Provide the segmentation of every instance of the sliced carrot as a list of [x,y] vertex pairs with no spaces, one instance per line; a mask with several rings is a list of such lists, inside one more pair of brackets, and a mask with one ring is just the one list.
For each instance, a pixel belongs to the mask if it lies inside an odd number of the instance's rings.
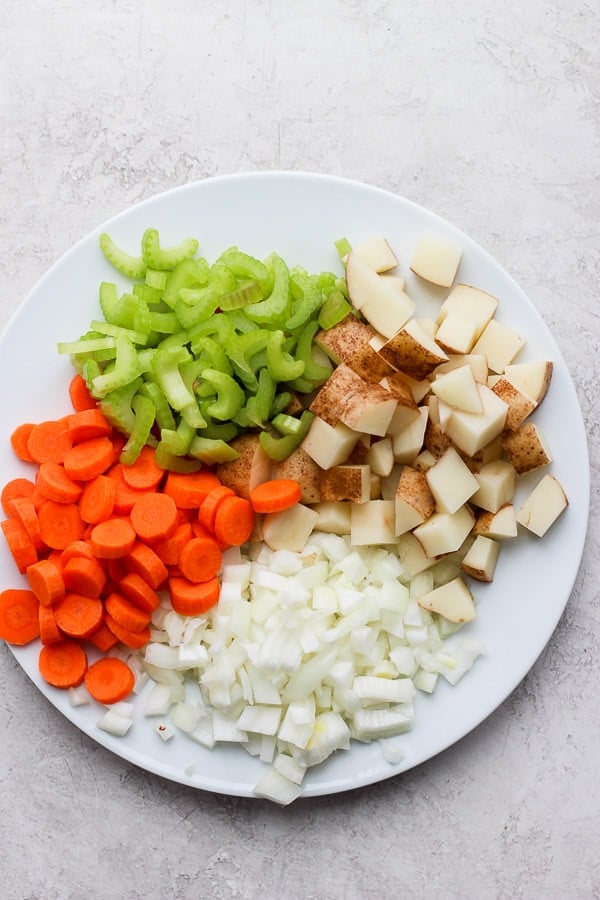
[[123,474],[123,467],[120,463],[110,469],[107,473],[107,477],[115,481],[116,487],[114,506],[114,512],[119,515],[124,515],[129,514],[135,502],[147,493],[146,491],[140,491],[132,488],[125,482]]
[[216,541],[210,537],[194,537],[186,544],[180,555],[178,566],[185,578],[194,583],[209,581],[217,575],[222,565],[222,553]]
[[198,520],[200,524],[210,532],[214,532],[214,525],[217,508],[221,501],[227,497],[234,496],[234,491],[230,488],[223,485],[220,485],[211,489],[203,500],[198,513]]
[[74,556],[65,564],[63,572],[63,580],[67,590],[92,598],[99,598],[106,583],[106,576],[103,568],[99,561],[94,558],[90,559],[82,556]]
[[46,682],[56,687],[64,689],[77,686],[82,683],[87,669],[87,658],[85,652],[77,642],[69,639],[47,644],[41,648],[38,663],[40,673]]
[[218,579],[215,577],[208,581],[197,583],[192,582],[184,577],[170,577],[169,586],[171,597],[171,602],[174,610],[181,615],[189,616],[200,615],[207,611],[218,602],[220,588]]
[[62,503],[74,503],[80,498],[82,491],[82,486],[71,478],[66,472],[62,464],[50,462],[40,464],[36,478],[36,486],[38,490],[45,498]]
[[150,622],[150,615],[120,593],[116,591],[110,594],[105,600],[105,604],[106,612],[120,625],[129,631],[138,633],[144,631],[148,626]]
[[101,474],[85,483],[79,502],[80,513],[84,521],[89,524],[96,524],[111,517],[114,511],[117,488],[116,481],[105,475]]
[[103,620],[104,614],[104,608],[101,600],[84,596],[76,593],[66,593],[64,597],[53,606],[57,624],[65,635],[75,638],[85,638],[97,630]]
[[45,645],[55,643],[64,639],[64,635],[61,632],[56,622],[54,612],[51,606],[39,605],[39,619],[40,639],[41,643]]
[[101,412],[95,407],[75,412],[66,418],[67,429],[73,443],[75,444],[92,439],[103,437],[111,437],[113,429],[111,425]]
[[22,423],[14,429],[10,437],[10,442],[13,450],[16,456],[23,461],[28,462],[35,462],[31,454],[28,447],[28,442],[31,432],[34,427],[34,423]]
[[241,497],[234,496],[225,498],[217,507],[214,524],[215,537],[223,544],[234,546],[239,546],[248,541],[254,529],[255,517],[253,507],[249,501]]
[[90,541],[94,554],[101,559],[113,559],[127,556],[135,546],[136,534],[130,522],[126,519],[113,517],[94,526],[91,533]]
[[154,551],[166,565],[177,565],[182,550],[194,534],[192,525],[188,520],[178,525],[172,536],[154,546]]
[[57,568],[62,573],[63,565],[61,557],[64,551],[53,549],[48,554],[46,558],[52,562]]
[[166,566],[153,549],[138,540],[135,544],[132,550],[126,557],[124,561],[128,570],[138,575],[155,590],[159,589],[167,579],[168,573]]
[[301,491],[300,484],[294,479],[274,479],[262,483],[250,491],[250,501],[255,511],[259,513],[271,513],[285,510],[300,501]]
[[165,483],[164,492],[172,497],[179,508],[198,509],[210,490],[221,485],[220,479],[214,472],[207,470],[201,470],[195,473],[186,474],[169,472]]
[[104,621],[97,630],[86,639],[89,641],[102,652],[106,652],[116,645],[118,642],[118,638],[110,630]]
[[130,465],[122,465],[122,472],[125,483],[130,487],[136,490],[153,490],[157,488],[164,476],[165,472],[156,463],[154,450],[146,444],[142,449],[136,461]]
[[85,531],[85,525],[80,515],[78,506],[74,504],[57,503],[48,499],[38,510],[38,517],[42,539],[45,544],[52,549],[63,550],[71,543],[80,539]]
[[87,481],[92,479],[105,472],[113,464],[113,446],[108,437],[100,437],[87,440],[73,445],[71,449],[65,454],[64,461],[65,470],[70,477],[76,480]]
[[108,577],[111,581],[117,584],[125,577],[128,571],[126,564],[127,557],[120,557],[107,560],[104,561]]
[[18,477],[7,482],[2,489],[0,497],[0,501],[4,512],[8,517],[10,513],[8,506],[11,500],[25,497],[32,498],[35,488],[34,483],[29,479],[22,477]]
[[24,645],[39,637],[40,632],[39,625],[39,603],[32,590],[20,589],[6,589],[0,593],[0,638],[13,645]]
[[166,494],[154,493],[143,496],[132,507],[130,515],[133,528],[140,539],[151,544],[164,540],[174,533],[177,523],[177,510],[175,502],[172,497]]
[[113,445],[114,465],[119,464],[120,455],[125,445],[127,438],[121,433],[114,430],[110,440]]
[[150,638],[150,630],[147,628],[140,632],[134,632],[127,629],[122,626],[107,613],[105,616],[105,621],[107,626],[119,640],[124,645],[131,649],[140,649],[147,643]]
[[116,657],[105,657],[91,664],[85,674],[85,686],[93,698],[106,705],[113,704],[125,699],[133,690],[135,679],[132,671],[126,663]]
[[15,518],[5,520],[0,523],[8,548],[20,573],[24,574],[27,567],[38,561],[38,554],[35,546],[28,533],[20,521]]
[[72,379],[69,386],[69,393],[72,405],[75,411],[82,411],[88,409],[92,409],[96,408],[96,402],[90,393],[86,383],[81,375],[77,372]]
[[139,575],[131,571],[118,582],[118,589],[122,594],[140,609],[148,613],[152,612],[160,606],[160,599],[154,589]]
[[34,426],[29,436],[27,444],[28,450],[33,460],[38,463],[49,462],[63,463],[66,453],[72,448],[72,442],[67,430],[66,423],[61,421],[48,420]]
[[60,559],[63,571],[66,564],[75,557],[83,557],[89,559],[96,559],[90,544],[87,540],[82,539],[73,542],[70,544],[60,552]]
[[37,511],[33,502],[30,498],[16,498],[10,502],[9,506],[12,516],[20,521],[37,550],[41,549],[43,545]]
[[62,571],[55,561],[48,558],[37,561],[29,566],[26,571],[27,578],[31,589],[42,606],[50,606],[65,595],[65,586],[62,575]]

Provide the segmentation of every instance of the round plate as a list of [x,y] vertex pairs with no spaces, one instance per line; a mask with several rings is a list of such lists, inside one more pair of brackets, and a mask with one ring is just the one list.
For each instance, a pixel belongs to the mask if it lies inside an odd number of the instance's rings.
[[[398,196],[373,187],[333,177],[301,173],[267,172],[215,178],[187,185],[144,201],[109,221],[78,243],[48,271],[17,311],[0,340],[1,425],[0,460],[3,481],[32,471],[13,457],[8,436],[18,423],[57,417],[69,411],[67,388],[72,372],[68,359],[57,355],[56,342],[78,338],[98,312],[98,284],[103,280],[120,280],[98,249],[99,233],[106,230],[122,248],[137,254],[141,234],[148,226],[158,227],[164,247],[192,235],[200,240],[200,253],[211,260],[232,244],[262,259],[275,250],[291,265],[299,264],[311,271],[342,270],[333,242],[345,235],[352,245],[374,235],[385,235],[398,256],[409,294],[418,302],[417,316],[435,315],[441,296],[410,273],[409,265],[418,237],[430,229],[459,241],[464,251],[457,279],[487,290],[500,300],[497,317],[528,340],[518,360],[552,359],[555,369],[548,397],[533,416],[549,442],[554,459],[549,469],[560,479],[571,505],[542,540],[525,534],[503,548],[493,584],[473,586],[478,605],[478,618],[463,630],[484,641],[486,652],[455,688],[442,681],[433,695],[418,695],[414,730],[400,739],[404,755],[398,766],[385,762],[379,744],[355,744],[307,773],[303,796],[329,794],[375,782],[413,767],[450,746],[485,719],[504,700],[528,672],[552,634],[568,600],[579,566],[587,527],[589,494],[589,464],[584,426],[574,387],[559,349],[533,305],[506,272],[476,243],[434,214]],[[185,784],[231,795],[250,796],[266,767],[237,746],[222,746],[208,752],[182,734],[165,744],[154,732],[155,719],[146,719],[136,708],[134,725],[125,738],[112,737],[96,728],[102,710],[96,703],[72,709],[65,692],[51,688],[38,676],[38,642],[24,648],[11,648],[20,665],[50,702],[85,733],[121,757],[149,771]],[[1,588],[24,586],[2,541],[0,552]]]

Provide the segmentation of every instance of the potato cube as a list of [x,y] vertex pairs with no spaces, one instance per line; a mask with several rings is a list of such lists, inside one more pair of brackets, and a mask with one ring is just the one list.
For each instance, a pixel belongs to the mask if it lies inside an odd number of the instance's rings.
[[518,363],[505,366],[504,374],[515,386],[539,405],[546,395],[550,384],[553,372],[553,362],[548,360]]
[[439,327],[436,337],[436,341],[447,353],[458,354],[468,354],[472,349],[477,341],[479,328],[477,319],[456,308],[448,313]]
[[395,496],[395,531],[398,536],[411,530],[425,521],[435,512],[435,500],[424,473],[409,466],[404,466],[398,484]]
[[351,505],[351,543],[356,546],[360,545],[381,544],[392,544],[396,541],[395,528],[395,505],[393,500],[370,500],[365,503]]
[[449,447],[437,461],[425,474],[426,479],[436,504],[438,511],[446,513],[454,513],[475,494],[479,486],[478,480],[471,472],[453,447]]
[[462,561],[461,566],[463,571],[478,581],[489,582],[493,581],[493,576],[497,562],[500,546],[498,542],[485,536],[478,535]]
[[476,616],[475,606],[472,594],[463,579],[459,576],[451,581],[420,596],[416,602],[423,608],[436,613],[452,622],[463,623],[473,620]]
[[525,423],[512,432],[505,432],[502,436],[502,443],[505,455],[512,464],[519,475],[547,465],[553,460],[548,443],[538,426],[533,423]]
[[361,437],[359,433],[349,428],[340,422],[335,427],[331,427],[322,419],[316,416],[311,425],[308,433],[301,444],[302,449],[323,469],[328,469],[345,461]]
[[553,475],[545,474],[528,496],[517,512],[517,522],[539,537],[543,536],[554,523],[560,515],[568,506],[568,499],[559,481]]
[[411,464],[420,452],[423,445],[423,440],[428,419],[428,411],[427,407],[419,407],[419,418],[410,423],[406,428],[396,434],[392,435],[392,447],[395,460],[399,463]]
[[342,465],[321,471],[319,481],[320,498],[324,502],[331,502],[347,500],[357,503],[363,503],[370,499],[371,488],[370,469],[368,465]]
[[491,388],[494,393],[508,405],[508,409],[505,427],[510,430],[514,430],[520,426],[523,422],[537,407],[537,403],[514,385],[504,376],[500,376]]
[[440,234],[427,233],[422,236],[418,243],[414,253],[410,267],[413,272],[432,284],[444,287],[450,287],[454,281],[462,255],[462,250],[456,242]]
[[350,534],[350,512],[351,506],[350,502],[344,501],[338,502],[322,502],[315,504],[312,508],[318,515],[318,519],[314,530],[342,535],[345,534]]
[[378,351],[380,355],[397,370],[416,380],[423,380],[439,365],[448,359],[447,355],[431,336],[423,325],[416,319],[411,319],[388,339]]
[[483,413],[483,404],[477,388],[477,384],[471,366],[465,365],[437,376],[431,386],[433,393],[451,407],[468,412],[477,413]]
[[487,292],[467,284],[456,284],[440,308],[437,320],[440,326],[450,313],[458,313],[471,319],[475,324],[475,333],[478,338],[495,314],[498,304],[498,300]]
[[478,484],[477,490],[471,497],[471,503],[480,508],[495,513],[504,505],[512,500],[516,483],[516,472],[512,464],[507,461],[499,459],[482,465],[481,469],[474,476]]
[[477,384],[483,407],[483,413],[471,413],[456,409],[446,427],[446,433],[458,449],[470,456],[474,455],[503,431],[508,409],[507,405],[486,386]]
[[263,539],[272,550],[281,550],[285,549],[300,553],[306,545],[310,536],[318,521],[318,512],[300,503],[298,503],[284,511],[266,514],[263,519],[262,527]]
[[392,366],[381,357],[370,343],[373,338],[378,336],[374,329],[354,316],[350,314],[341,322],[329,329],[319,331],[315,336],[314,343],[323,350],[336,365],[344,363],[365,380],[369,382],[378,382],[387,375],[392,374],[394,370]]
[[517,526],[515,510],[512,504],[508,503],[501,507],[497,512],[484,511],[478,515],[472,533],[476,536],[480,535],[495,539],[508,539],[517,537]]
[[474,353],[484,354],[487,358],[489,370],[498,374],[502,374],[506,366],[512,363],[515,358],[525,344],[524,338],[507,326],[492,318],[472,349]]
[[362,258],[375,272],[380,273],[388,271],[394,268],[398,265],[398,261],[389,244],[385,238],[380,236],[374,236],[362,242],[353,248],[353,252]]
[[475,517],[466,505],[461,507],[454,513],[435,512],[430,518],[421,525],[417,526],[412,532],[422,545],[428,557],[434,558],[447,553],[452,553],[460,548],[473,526]]

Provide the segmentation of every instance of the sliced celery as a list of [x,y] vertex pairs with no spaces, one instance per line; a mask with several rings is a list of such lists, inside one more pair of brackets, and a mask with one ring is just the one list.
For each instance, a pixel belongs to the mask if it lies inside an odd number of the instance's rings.
[[178,319],[174,313],[164,312],[150,312],[150,320],[151,330],[164,334],[174,334],[179,330],[180,326]]
[[241,408],[244,403],[245,395],[238,383],[227,373],[207,368],[202,373],[202,378],[214,387],[217,394],[217,399],[207,407],[207,412],[211,417],[224,421],[231,419]]
[[144,381],[138,391],[149,398],[155,406],[155,416],[157,424],[160,429],[175,429],[175,420],[172,413],[171,408],[164,394],[158,384],[152,381]]
[[312,319],[303,329],[298,339],[296,347],[296,359],[302,361],[304,365],[303,377],[317,383],[321,383],[325,381],[331,373],[332,369],[331,365],[321,365],[315,361],[312,354],[313,342],[314,337],[319,328],[318,322]]
[[109,392],[129,384],[141,375],[141,368],[134,345],[126,335],[122,334],[116,338],[116,360],[113,368],[95,377],[92,382],[92,390],[94,397],[99,398],[105,397]]
[[310,425],[314,418],[314,414],[307,410],[302,413],[300,420],[301,426],[297,434],[289,434],[278,438],[269,432],[265,431],[261,432],[259,439],[261,445],[266,454],[275,461],[283,461],[298,447],[308,432]]
[[254,391],[258,390],[258,379],[256,374],[257,368],[254,362],[254,357],[259,353],[267,348],[270,332],[265,329],[260,329],[244,334],[235,335],[226,343],[225,348],[234,370],[238,376],[249,390]]
[[250,281],[242,283],[235,289],[221,296],[219,304],[220,308],[225,311],[241,308],[263,299],[263,291],[258,281]]
[[209,465],[233,460],[239,458],[239,453],[231,446],[221,439],[211,439],[198,436],[193,439],[189,452],[190,455]]
[[276,381],[290,381],[301,377],[304,371],[305,365],[302,360],[296,360],[282,348],[285,338],[284,332],[280,330],[275,331],[270,332],[267,345],[267,367],[270,375]]
[[292,314],[284,325],[288,331],[292,331],[304,325],[320,308],[323,302],[323,296],[319,286],[317,277],[302,273],[298,273],[292,277],[292,282],[296,287],[300,295],[298,299],[294,302]]
[[247,317],[261,325],[274,328],[283,327],[289,317],[291,309],[291,302],[289,288],[289,270],[282,258],[273,253],[269,261],[272,268],[274,280],[272,291],[266,299],[245,307],[245,313]]
[[132,329],[97,320],[93,320],[90,327],[102,334],[108,335],[118,339],[120,337],[126,337],[130,342],[142,345],[146,343],[147,337],[147,333],[138,332]]
[[145,265],[153,269],[164,270],[172,270],[185,260],[194,256],[198,249],[199,244],[197,240],[192,238],[186,238],[177,245],[167,249],[161,248],[158,230],[149,227],[144,233],[142,240],[142,254]]
[[135,425],[135,414],[132,407],[132,401],[142,383],[141,378],[137,378],[129,384],[112,391],[99,401],[99,408],[110,423],[116,428],[126,434],[131,434]]
[[218,260],[218,262],[226,266],[237,278],[248,279],[259,282],[264,293],[268,293],[272,288],[272,279],[266,265],[259,260],[247,254],[242,252],[236,247],[230,247],[222,253]]
[[113,349],[116,347],[116,341],[114,337],[108,336],[89,339],[83,338],[77,341],[61,342],[57,344],[58,353],[65,355],[75,355],[94,352],[102,350]]
[[110,237],[107,233],[100,234],[99,244],[102,251],[109,262],[122,274],[132,279],[141,279],[145,276],[147,265],[143,257],[134,257],[119,248]]
[[202,468],[202,462],[199,460],[183,458],[174,454],[169,451],[162,442],[159,442],[155,451],[155,460],[158,466],[165,470],[185,474],[196,472]]
[[132,429],[120,455],[120,462],[126,465],[132,465],[138,457],[143,447],[149,440],[152,427],[154,423],[156,409],[153,402],[146,396],[136,392],[131,404],[135,418]]
[[167,283],[168,273],[169,272],[148,268],[145,275],[145,282],[148,287],[155,289],[161,292],[165,289]]
[[176,428],[169,429],[165,428],[161,429],[161,443],[168,452],[178,456],[186,455],[196,432],[195,428],[187,423],[182,417]]
[[348,314],[352,313],[352,308],[340,290],[336,288],[329,295],[321,308],[318,318],[318,324],[322,329],[327,330],[344,320]]
[[343,237],[333,242],[339,255],[342,260],[351,252],[351,246],[347,238]]
[[194,396],[186,386],[180,372],[179,366],[191,360],[191,356],[185,347],[175,347],[170,349],[162,348],[157,349],[153,358],[152,372],[155,379],[161,388],[171,407],[175,410],[180,411],[185,407],[195,403]]
[[209,266],[205,259],[184,259],[168,274],[162,296],[163,301],[173,310],[179,298],[181,289],[187,289],[204,287],[208,284]]
[[288,415],[284,413],[280,413],[272,419],[271,423],[281,435],[298,435],[303,427],[301,420],[294,416]]

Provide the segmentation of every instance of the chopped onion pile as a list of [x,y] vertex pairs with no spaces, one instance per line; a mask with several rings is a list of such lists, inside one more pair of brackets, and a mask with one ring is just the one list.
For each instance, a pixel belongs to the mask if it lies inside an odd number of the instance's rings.
[[146,716],[170,716],[170,723],[208,749],[220,742],[238,743],[270,766],[254,793],[287,804],[300,794],[306,769],[321,763],[337,750],[348,749],[351,739],[366,742],[382,739],[385,758],[394,763],[400,759],[387,739],[413,728],[415,691],[433,692],[440,675],[454,685],[484,650],[480,642],[468,637],[449,654],[443,641],[459,627],[419,607],[417,597],[448,579],[448,559],[410,579],[397,555],[383,547],[351,547],[349,538],[314,531],[304,551],[271,550],[264,544],[251,545],[247,558],[236,548],[225,552],[219,604],[202,617],[184,618],[173,611],[167,601],[154,613],[152,638],[142,654],[143,667],[154,683],[145,700]]

